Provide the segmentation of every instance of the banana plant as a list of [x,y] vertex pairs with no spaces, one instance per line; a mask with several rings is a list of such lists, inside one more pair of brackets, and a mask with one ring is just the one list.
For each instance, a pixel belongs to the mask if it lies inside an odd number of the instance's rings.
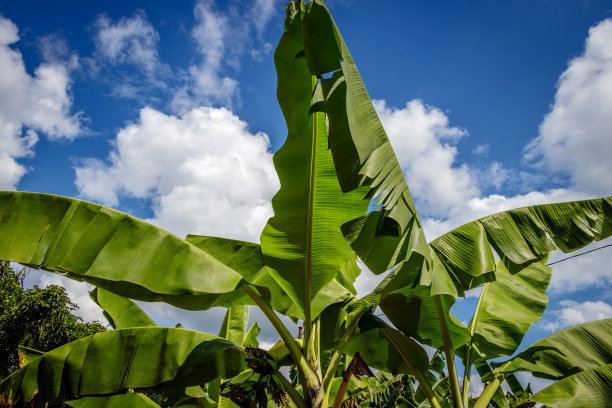
[[[483,367],[489,358],[512,354],[525,331],[541,313],[550,272],[541,264],[554,248],[570,251],[611,235],[612,198],[530,207],[490,216],[463,226],[428,244],[401,167],[365,89],[346,45],[323,0],[288,2],[284,31],[274,55],[278,80],[277,97],[288,128],[287,140],[273,158],[282,185],[272,202],[274,213],[262,231],[260,244],[208,236],[189,236],[184,240],[154,226],[110,208],[72,198],[21,192],[0,192],[0,258],[93,284],[100,288],[95,298],[103,306],[104,290],[127,299],[164,302],[191,311],[220,306],[234,309],[254,304],[266,315],[281,338],[278,349],[265,352],[244,352],[234,316],[229,316],[220,336],[180,329],[152,327],[124,306],[118,314],[104,307],[118,329],[79,340],[37,357],[0,384],[0,405],[21,407],[103,396],[125,395],[128,390],[143,391],[206,385],[203,396],[197,389],[189,391],[201,399],[222,395],[223,384],[237,398],[246,383],[253,385],[246,364],[260,376],[279,383],[297,408],[323,408],[344,402],[342,371],[349,366],[348,359],[358,354],[371,367],[416,378],[422,406],[466,406],[467,380],[460,389],[454,356],[462,357],[468,373],[472,367],[494,371],[494,378],[480,400],[481,405],[498,393],[494,382],[510,379],[519,366]],[[485,285],[473,322],[466,328],[451,315],[450,307],[465,291]],[[356,300],[353,284],[359,274],[358,257],[375,273],[388,273],[371,294]],[[519,298],[536,293],[516,328],[508,323],[508,313],[497,316],[496,304],[520,307]],[[295,339],[277,314],[303,321],[304,339]],[[428,359],[424,344],[440,350],[446,358],[446,374]],[[599,366],[585,369],[561,388],[584,386]],[[298,387],[294,387],[278,370],[285,360],[296,369]],[[256,400],[235,398],[245,406],[266,405],[265,393],[248,391]],[[372,316],[379,305],[395,327]],[[499,339],[492,337],[496,330],[503,332]]]
[[[129,299],[119,296],[100,288],[96,288],[90,292],[90,296],[102,309],[105,316],[112,328],[123,333],[122,329],[145,327],[157,327],[156,323],[137,305]],[[228,400],[209,390],[207,394],[197,385],[186,387],[174,381],[159,384],[150,389],[139,390],[152,392],[164,401],[164,406],[181,407],[229,407]],[[228,309],[226,313],[218,338],[232,341],[245,347],[258,345],[257,338],[260,330],[256,323],[246,332],[246,325],[248,318],[248,306],[237,306]],[[103,396],[93,396],[67,401],[67,405],[75,408],[116,407],[130,406],[141,407],[159,407],[156,403],[147,396],[141,392],[134,392],[134,388],[123,388],[120,393]],[[78,370],[83,368],[78,366],[84,362],[68,363],[57,357],[60,353],[46,353],[20,346],[19,352],[21,368],[31,369],[29,365],[42,356],[46,359],[46,364],[64,365],[63,369]],[[222,354],[215,357],[219,366],[224,367],[244,367],[244,356],[238,353]],[[208,383],[209,387],[219,386],[221,375],[217,377]],[[179,330],[178,335],[189,337],[193,331]],[[41,390],[37,390],[34,398],[36,401]],[[50,397],[46,396],[42,398],[48,402]],[[84,392],[78,392],[73,395],[77,396]],[[143,370],[142,366],[136,370]],[[132,370],[133,365],[127,369]]]

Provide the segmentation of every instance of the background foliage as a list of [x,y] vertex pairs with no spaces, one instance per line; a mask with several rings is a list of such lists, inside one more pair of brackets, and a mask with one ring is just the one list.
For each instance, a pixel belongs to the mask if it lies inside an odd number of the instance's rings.
[[42,288],[35,286],[31,289],[25,289],[23,283],[27,272],[25,268],[17,271],[12,268],[9,262],[0,262],[0,377],[4,378],[19,367],[18,352],[18,344],[41,351],[48,351],[79,338],[107,330],[100,322],[83,322],[81,318],[72,314],[79,308],[69,298],[65,289],[59,286],[53,285]]

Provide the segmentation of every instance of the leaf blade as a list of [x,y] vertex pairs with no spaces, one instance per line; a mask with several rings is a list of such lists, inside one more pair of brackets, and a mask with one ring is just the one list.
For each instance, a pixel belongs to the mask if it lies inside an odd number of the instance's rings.
[[147,327],[109,331],[88,336],[49,351],[18,370],[0,384],[0,401],[9,404],[24,404],[36,397],[45,402],[56,403],[79,396],[121,393],[130,388],[138,389],[147,388],[169,383],[183,387],[205,383],[219,376],[227,377],[235,375],[242,371],[244,364],[237,366],[224,366],[224,361],[234,361],[230,356],[242,354],[237,345],[209,334],[183,329]]

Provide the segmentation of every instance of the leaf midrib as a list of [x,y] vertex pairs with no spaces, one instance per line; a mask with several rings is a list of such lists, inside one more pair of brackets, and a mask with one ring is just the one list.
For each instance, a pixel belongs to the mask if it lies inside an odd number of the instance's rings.
[[[306,246],[305,301],[305,325],[308,329],[312,320],[311,311],[311,285],[312,275],[311,271],[312,267],[312,236],[314,205],[315,181],[316,166],[317,120],[317,112],[312,112],[312,136],[311,151],[310,174],[309,199],[308,208],[307,233]],[[313,94],[317,84],[316,76],[311,76]],[[306,339],[310,334],[306,333]]]

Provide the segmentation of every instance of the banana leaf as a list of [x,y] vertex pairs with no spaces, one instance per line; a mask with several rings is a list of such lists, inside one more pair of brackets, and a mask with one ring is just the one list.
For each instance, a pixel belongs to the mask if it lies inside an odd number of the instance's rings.
[[496,264],[495,281],[484,284],[475,313],[468,327],[471,339],[464,350],[457,352],[465,358],[466,353],[471,364],[476,362],[513,354],[519,346],[525,334],[534,322],[539,320],[548,302],[548,298],[545,293],[551,278],[552,269],[544,265],[547,259],[530,264],[517,273],[511,274],[500,259]]
[[18,347],[18,353],[19,367],[21,367],[28,364],[39,357],[44,354],[44,352],[20,345]]
[[[432,241],[430,245],[433,251],[440,259],[457,291],[453,294],[451,285],[438,289],[432,286],[432,294],[443,293],[454,295],[463,295],[463,291],[476,287],[488,280],[492,280],[495,271],[492,249],[497,253],[512,274],[532,263],[544,259],[549,253],[558,248],[565,252],[573,251],[593,242],[609,237],[612,233],[612,196],[597,199],[551,204],[537,205],[496,213],[468,223]],[[425,284],[432,280],[431,274],[421,277],[421,283]]]
[[553,334],[535,343],[510,360],[504,363],[494,363],[495,371],[499,373],[512,373],[516,371],[530,371],[537,377],[552,379],[561,379],[585,370],[597,368],[604,365],[612,364],[612,319],[604,319],[571,327]]
[[150,389],[157,386],[170,385],[177,388],[203,384],[220,376],[226,378],[238,375],[245,367],[243,360],[239,365],[226,365],[227,361],[240,361],[231,357],[242,353],[238,346],[228,341],[209,334],[184,329],[145,327],[109,331],[82,338],[45,353],[9,376],[0,385],[0,403],[11,407],[42,406],[47,403],[53,404],[83,396],[118,394],[131,389]]
[[545,388],[533,396],[531,400],[544,404],[548,407],[571,408],[578,407],[601,408],[609,408],[612,401],[612,364],[602,365],[602,366],[585,370],[565,378]]
[[[369,200],[364,199],[366,192],[359,189],[344,195],[339,185],[329,144],[322,91],[316,77],[312,76],[308,70],[302,42],[302,8],[292,2],[288,4],[284,32],[275,51],[275,64],[278,78],[277,97],[287,125],[288,133],[285,143],[274,155],[274,163],[282,186],[272,201],[274,216],[270,218],[261,235],[261,250],[270,273],[304,315],[304,319],[314,319],[328,305],[351,292],[334,279],[346,267],[352,268],[356,260],[340,229],[343,223],[365,214]],[[325,290],[327,302],[317,302],[316,298]]]
[[261,331],[261,329],[258,325],[256,320],[251,327],[244,336],[243,344],[243,347],[259,347],[259,342],[257,338]]
[[[418,280],[418,274],[423,271],[416,268],[421,263],[418,259],[413,265],[407,263],[393,271],[387,276],[394,280],[387,284],[381,294],[382,299],[379,304],[381,309],[395,327],[408,336],[415,338],[421,342],[437,349],[442,348],[444,344],[435,297],[430,295],[430,288],[411,283]],[[455,301],[455,297],[448,295],[440,295],[442,310],[453,348],[458,348],[469,341],[469,330],[453,316],[450,310]],[[384,286],[384,281],[378,286]]]
[[68,401],[65,404],[74,408],[123,408],[127,407],[134,408],[160,408],[157,404],[145,395],[138,393],[125,393],[127,394],[122,394],[100,397],[87,397],[76,400]]
[[157,325],[141,308],[129,299],[112,293],[101,288],[94,288],[90,293],[91,299],[102,308],[105,317],[113,329],[119,329],[135,327],[148,327]]
[[345,353],[349,355],[353,355],[358,352],[363,360],[370,366],[390,373],[394,375],[401,374],[408,374],[424,379],[428,373],[429,361],[426,351],[415,341],[389,326],[382,320],[372,315],[366,314],[360,321],[358,329],[348,342]]
[[58,273],[73,279],[87,282],[128,298],[147,301],[162,301],[184,309],[199,310],[221,305],[231,305],[226,301],[244,280],[240,274],[197,247],[157,227],[115,210],[92,203],[76,199],[51,195],[21,192],[0,192],[0,259],[13,261],[32,267]]
[[[264,258],[259,244],[236,240],[208,236],[188,235],[185,240],[208,253],[220,262],[241,274],[247,282],[256,286],[265,297],[273,309],[281,313],[298,318],[303,317],[292,301],[271,276],[265,265]],[[232,305],[251,304],[251,299],[241,290],[237,290],[228,297],[227,302]]]
[[321,76],[333,72],[331,78],[321,79],[325,101],[325,108],[329,118],[329,142],[342,191],[352,191],[360,187],[365,187],[369,198],[377,198],[378,209],[344,224],[342,230],[357,254],[375,274],[389,269],[409,256],[412,251],[419,252],[428,259],[428,253],[421,225],[403,172],[369,97],[346,45],[323,0],[313,0],[305,6],[303,34],[303,45],[310,74]]

